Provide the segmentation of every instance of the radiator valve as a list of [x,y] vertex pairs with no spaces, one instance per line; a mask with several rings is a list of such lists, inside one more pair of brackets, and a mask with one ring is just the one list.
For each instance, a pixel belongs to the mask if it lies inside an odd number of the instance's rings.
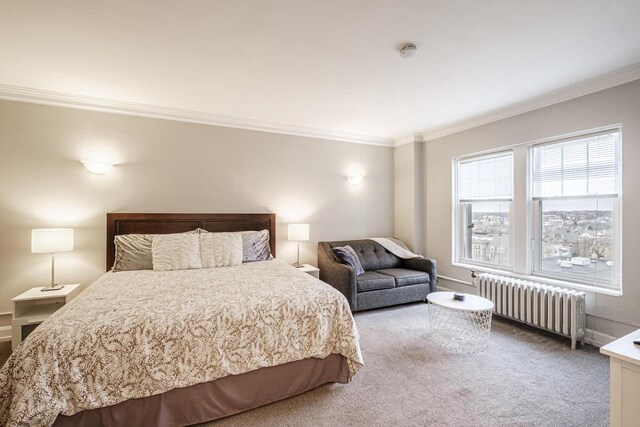
[[471,283],[473,287],[476,287],[476,282],[477,274],[476,270],[471,270]]

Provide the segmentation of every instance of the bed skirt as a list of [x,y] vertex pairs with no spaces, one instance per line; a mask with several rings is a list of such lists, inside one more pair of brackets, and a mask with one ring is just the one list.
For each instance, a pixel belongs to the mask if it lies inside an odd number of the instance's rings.
[[170,391],[157,395],[125,401],[116,405],[79,412],[71,416],[59,415],[54,423],[56,427],[87,426],[115,427],[119,426],[170,427],[191,425],[205,422],[235,414],[302,393],[326,383],[348,383],[347,358],[338,354],[332,354],[323,359],[310,358],[272,367],[264,368],[238,375],[233,375],[212,381]]

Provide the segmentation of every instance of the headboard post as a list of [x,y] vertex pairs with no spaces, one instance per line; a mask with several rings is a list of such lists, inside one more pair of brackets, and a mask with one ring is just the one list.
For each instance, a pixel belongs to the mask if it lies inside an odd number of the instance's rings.
[[190,213],[107,213],[106,270],[111,270],[115,260],[115,236],[122,234],[163,234],[184,232],[200,228],[213,232],[257,231],[265,229],[269,231],[271,255],[276,256],[276,217],[274,213],[246,214]]

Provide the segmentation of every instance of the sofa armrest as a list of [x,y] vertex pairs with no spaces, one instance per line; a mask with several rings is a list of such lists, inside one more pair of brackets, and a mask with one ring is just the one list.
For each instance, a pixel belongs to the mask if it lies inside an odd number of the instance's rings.
[[402,260],[403,266],[409,269],[423,271],[429,274],[430,284],[430,292],[436,292],[437,272],[437,264],[435,259],[425,258],[413,258],[411,259],[406,259]]
[[320,270],[320,280],[324,281],[342,293],[346,298],[352,311],[355,310],[357,289],[356,284],[356,273],[353,267],[338,262],[329,245],[323,242],[318,242],[318,266]]

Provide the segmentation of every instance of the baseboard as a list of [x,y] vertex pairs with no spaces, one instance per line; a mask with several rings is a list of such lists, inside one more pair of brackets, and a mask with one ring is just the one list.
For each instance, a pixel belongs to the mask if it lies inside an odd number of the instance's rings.
[[585,334],[585,342],[596,347],[601,347],[610,343],[616,340],[618,338],[606,334],[589,329],[586,329]]
[[0,342],[4,342],[11,341],[12,338],[11,333],[11,326],[4,326],[0,327]]

